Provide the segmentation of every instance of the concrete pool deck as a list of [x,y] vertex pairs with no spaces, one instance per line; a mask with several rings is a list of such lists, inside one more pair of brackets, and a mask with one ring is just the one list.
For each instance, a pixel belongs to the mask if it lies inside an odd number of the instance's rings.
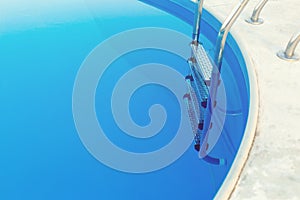
[[[269,0],[262,12],[261,15],[265,22],[261,25],[252,25],[245,22],[244,20],[250,17],[254,8],[258,4],[259,0],[251,0],[233,28],[236,37],[243,42],[247,52],[254,65],[257,75],[260,100],[259,117],[255,140],[247,162],[234,191],[231,196],[231,199],[300,199],[300,135],[298,131],[300,128],[300,82],[299,78],[300,72],[300,61],[296,62],[288,62],[280,59],[275,55],[279,50],[283,50],[294,33],[299,32],[300,8],[300,1],[294,0]],[[235,0],[224,3],[223,0],[205,1],[203,6],[223,21],[225,18],[239,1]],[[299,54],[300,49],[299,46],[295,53]]]

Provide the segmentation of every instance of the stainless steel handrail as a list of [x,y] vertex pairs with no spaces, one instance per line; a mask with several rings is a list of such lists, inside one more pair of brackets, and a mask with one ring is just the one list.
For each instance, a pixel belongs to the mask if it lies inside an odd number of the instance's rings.
[[245,21],[247,22],[254,25],[258,25],[263,23],[265,21],[261,18],[259,18],[261,12],[264,7],[268,1],[269,0],[263,0],[258,3],[258,4],[254,9],[251,17]]
[[201,26],[201,21],[203,9],[203,4],[204,0],[198,0],[197,5],[198,3],[198,5],[195,12],[195,20],[193,34],[193,42],[197,44],[199,43],[200,30]]
[[250,0],[243,0],[233,11],[226,19],[221,28],[218,34],[218,36],[216,46],[216,52],[214,61],[215,61],[218,70],[220,73],[222,62],[224,49],[227,37],[230,30],[232,26],[239,16],[249,1]]
[[285,51],[279,51],[277,54],[278,57],[285,60],[292,61],[296,61],[300,59],[298,55],[295,54],[295,52],[296,48],[300,41],[300,32],[299,32],[295,34],[294,34],[287,45]]
[[[224,23],[222,25],[219,31],[217,40],[216,45],[216,49],[213,65],[209,90],[209,96],[207,104],[207,108],[205,117],[204,122],[205,120],[203,132],[209,135],[209,131],[212,124],[212,118],[214,111],[213,111],[216,107],[218,103],[216,100],[217,92],[220,82],[221,84],[220,77],[220,76],[224,51],[224,50],[228,34],[232,26],[246,6],[249,1],[250,0],[243,0],[231,13],[226,19]],[[199,157],[202,157],[203,152],[206,152],[205,147],[202,146],[199,152]]]

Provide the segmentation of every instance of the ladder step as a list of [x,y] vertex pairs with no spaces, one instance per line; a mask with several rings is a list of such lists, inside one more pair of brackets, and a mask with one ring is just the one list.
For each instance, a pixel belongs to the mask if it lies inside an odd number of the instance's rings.
[[191,85],[196,93],[196,95],[198,99],[199,102],[205,101],[208,97],[209,95],[209,91],[208,87],[204,81],[200,73],[197,71],[195,66],[193,62],[191,61],[188,62],[191,70],[192,75],[191,73],[192,78],[187,79],[185,80],[189,80]]
[[209,58],[206,53],[206,52],[201,44],[196,44],[192,43],[191,46],[192,51],[192,55],[194,56],[196,62],[195,67],[196,65],[196,70],[200,73],[205,83],[208,85],[210,84],[211,76],[213,67]]
[[198,120],[197,120],[199,113],[199,111],[195,110],[194,105],[192,105],[193,103],[191,98],[192,98],[190,94],[188,93],[183,96],[185,97],[183,97],[187,107],[188,113],[188,114],[190,121],[193,133],[195,136],[197,133],[197,126]]

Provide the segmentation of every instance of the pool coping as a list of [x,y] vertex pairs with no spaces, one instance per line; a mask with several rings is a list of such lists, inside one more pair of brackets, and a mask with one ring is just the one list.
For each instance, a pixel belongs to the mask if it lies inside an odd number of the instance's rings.
[[[242,36],[233,27],[230,32],[233,37],[237,43],[243,56],[245,62],[249,80],[249,90],[250,96],[249,109],[249,113],[246,126],[244,133],[244,136],[241,142],[240,147],[236,155],[236,157],[222,185],[216,194],[215,199],[221,199],[219,200],[229,199],[233,193],[237,185],[250,154],[251,150],[253,146],[258,126],[259,110],[260,109],[259,102],[259,94],[258,81],[255,64],[252,58],[248,53],[247,48],[244,41]],[[204,6],[205,9],[211,14],[220,22],[224,21],[223,17],[222,17],[208,7]]]

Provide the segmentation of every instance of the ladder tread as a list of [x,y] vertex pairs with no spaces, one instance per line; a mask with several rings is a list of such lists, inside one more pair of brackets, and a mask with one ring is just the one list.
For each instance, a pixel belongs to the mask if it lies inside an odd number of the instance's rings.
[[209,58],[206,52],[201,44],[193,44],[192,42],[191,47],[192,51],[192,55],[194,56],[196,62],[195,67],[196,65],[196,70],[200,73],[205,82],[205,83],[209,83],[211,79],[211,76],[213,67]]

